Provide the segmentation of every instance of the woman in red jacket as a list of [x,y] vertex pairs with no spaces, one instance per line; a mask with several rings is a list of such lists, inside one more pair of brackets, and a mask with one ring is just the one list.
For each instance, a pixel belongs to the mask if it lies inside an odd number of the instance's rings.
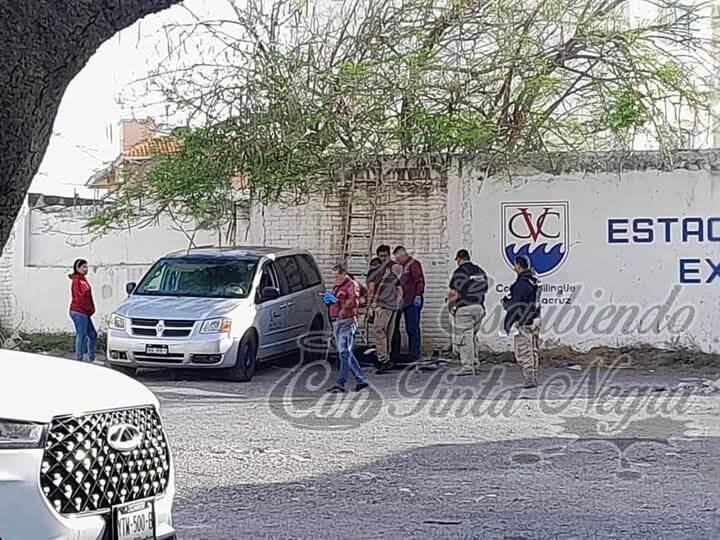
[[90,284],[86,278],[88,271],[88,264],[86,260],[78,259],[73,266],[73,273],[69,276],[71,280],[71,296],[70,315],[76,330],[76,341],[75,352],[77,361],[83,361],[86,351],[90,362],[94,362],[96,353],[97,333],[91,318],[95,312],[95,308]]

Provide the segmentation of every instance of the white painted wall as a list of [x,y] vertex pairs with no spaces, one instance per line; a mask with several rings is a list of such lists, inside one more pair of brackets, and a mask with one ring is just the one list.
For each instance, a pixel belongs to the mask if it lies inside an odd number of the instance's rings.
[[[70,297],[70,282],[68,277],[75,259],[82,258],[89,261],[91,268],[89,279],[93,287],[97,310],[96,323],[103,327],[107,317],[125,296],[126,282],[138,281],[158,256],[174,250],[186,248],[188,244],[183,234],[164,222],[158,226],[129,232],[118,232],[99,238],[89,236],[84,228],[92,211],[91,207],[52,206],[39,209],[30,209],[26,204],[17,220],[14,229],[14,241],[0,260],[0,292],[6,305],[4,321],[6,326],[32,332],[56,332],[71,331],[72,324],[68,316]],[[211,244],[216,240],[207,233],[196,238],[196,243]]]
[[[569,251],[565,262],[553,273],[542,278],[544,285],[573,286],[579,291],[570,306],[544,306],[547,339],[585,348],[597,345],[615,345],[646,343],[661,346],[674,342],[720,352],[720,276],[706,282],[714,273],[706,259],[720,265],[720,179],[707,169],[698,171],[678,170],[670,172],[626,172],[622,174],[568,174],[560,177],[542,173],[531,175],[478,181],[470,171],[462,178],[454,176],[449,187],[450,250],[469,246],[476,260],[498,284],[510,284],[514,275],[503,256],[503,229],[509,225],[501,215],[501,203],[515,203],[517,208],[547,201],[549,208],[559,201],[568,202]],[[624,222],[617,223],[613,244],[609,242],[609,219],[627,218],[631,221],[638,218],[673,218],[711,219],[713,241],[706,236],[702,242],[693,236],[684,241],[678,233],[680,224],[671,224],[673,235],[669,242],[664,242],[664,223],[655,224],[653,243],[614,243],[623,239],[631,240],[633,235],[619,232],[625,227]],[[647,318],[641,332],[636,323],[623,332],[621,323],[614,332],[606,332],[614,308],[635,306],[644,314],[652,306],[661,306],[671,297],[674,286],[678,291],[664,322],[679,312],[678,327],[686,318],[689,309],[695,312],[693,322],[679,336],[669,331],[650,330],[655,313]],[[586,314],[591,322],[604,307],[608,318],[599,325],[599,332],[574,328],[565,331],[575,312]],[[508,342],[487,329],[484,339],[491,347],[502,347]],[[681,283],[680,259],[700,259],[696,262],[686,262],[685,280],[699,280],[703,283]],[[496,288],[487,299],[490,311],[497,306],[502,295]],[[645,224],[638,221],[638,239],[648,239]],[[544,299],[573,297],[572,293],[554,294],[545,291]],[[564,321],[558,327],[547,328],[554,321]],[[518,227],[527,231],[523,222]]]
[[[501,204],[567,202],[568,256],[555,272],[541,278],[544,285],[576,289],[577,294],[544,292],[544,301],[570,298],[572,310],[561,318],[563,306],[544,304],[546,325],[562,320],[565,328],[578,311],[592,323],[598,311],[637,307],[641,314],[665,301],[678,286],[668,316],[689,305],[695,310],[692,324],[678,336],[669,330],[637,332],[637,323],[627,330],[604,331],[615,313],[603,321],[601,332],[547,328],[546,339],[584,348],[639,343],[662,345],[674,342],[720,352],[720,276],[707,283],[680,283],[680,259],[700,259],[689,265],[687,278],[699,277],[706,281],[712,270],[706,259],[720,265],[720,181],[714,171],[720,170],[720,159],[709,153],[685,153],[676,161],[681,168],[668,173],[646,168],[657,160],[650,154],[642,154],[626,167],[638,169],[620,174],[603,172],[548,174],[526,167],[510,178],[482,179],[485,168],[467,162],[453,167],[447,178],[435,175],[418,188],[391,175],[383,181],[375,243],[403,244],[414,252],[425,268],[429,288],[423,315],[424,345],[429,350],[450,344],[450,324],[444,301],[456,249],[469,248],[475,261],[484,267],[495,283],[487,299],[488,315],[482,338],[484,343],[494,349],[509,348],[509,339],[497,336],[500,315],[498,285],[509,285],[515,277],[503,256],[503,229],[508,226],[501,214]],[[93,268],[91,275],[101,322],[123,298],[126,282],[136,281],[158,256],[187,245],[183,235],[164,226],[92,240],[82,232],[89,208],[24,209],[15,227],[14,239],[0,259],[0,293],[6,301],[0,312],[27,331],[69,331],[72,327],[68,318],[69,286],[67,275],[74,258],[88,258]],[[327,279],[342,253],[347,194],[340,191],[314,194],[302,205],[254,205],[248,223],[238,225],[238,243],[304,247],[314,253]],[[615,218],[652,218],[693,216],[718,219],[713,234],[716,241],[674,238],[669,242],[617,244],[608,242],[608,219]],[[568,169],[616,170],[616,164],[594,155]],[[210,236],[197,241],[212,244]],[[662,233],[662,225],[657,225],[655,235]],[[617,233],[616,239],[630,237]]]

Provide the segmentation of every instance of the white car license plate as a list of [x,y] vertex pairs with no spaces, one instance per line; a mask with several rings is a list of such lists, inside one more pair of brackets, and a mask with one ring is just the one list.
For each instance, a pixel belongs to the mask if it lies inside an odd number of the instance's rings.
[[164,345],[146,345],[146,354],[159,355],[168,355],[168,347]]
[[155,540],[154,506],[152,502],[144,501],[146,502],[134,503],[116,508],[115,513],[115,522],[116,540]]

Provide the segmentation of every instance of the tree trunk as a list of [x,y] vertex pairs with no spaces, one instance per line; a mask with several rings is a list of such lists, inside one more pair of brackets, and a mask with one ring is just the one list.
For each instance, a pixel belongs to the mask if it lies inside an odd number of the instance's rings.
[[100,45],[120,30],[129,26],[146,15],[158,12],[182,0],[0,0],[0,254],[6,244],[27,192],[45,154],[61,100],[69,83],[84,66]]

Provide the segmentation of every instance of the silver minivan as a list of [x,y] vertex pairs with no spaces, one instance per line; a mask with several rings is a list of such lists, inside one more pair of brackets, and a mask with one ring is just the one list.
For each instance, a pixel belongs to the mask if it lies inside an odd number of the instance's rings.
[[235,381],[250,381],[259,361],[297,351],[307,335],[321,335],[329,326],[326,309],[322,301],[325,285],[311,253],[295,249],[263,247],[242,248],[201,248],[169,254],[157,261],[139,282],[127,284],[128,297],[109,318],[107,347],[108,361],[113,369],[132,375],[140,368],[221,369],[226,377]]

